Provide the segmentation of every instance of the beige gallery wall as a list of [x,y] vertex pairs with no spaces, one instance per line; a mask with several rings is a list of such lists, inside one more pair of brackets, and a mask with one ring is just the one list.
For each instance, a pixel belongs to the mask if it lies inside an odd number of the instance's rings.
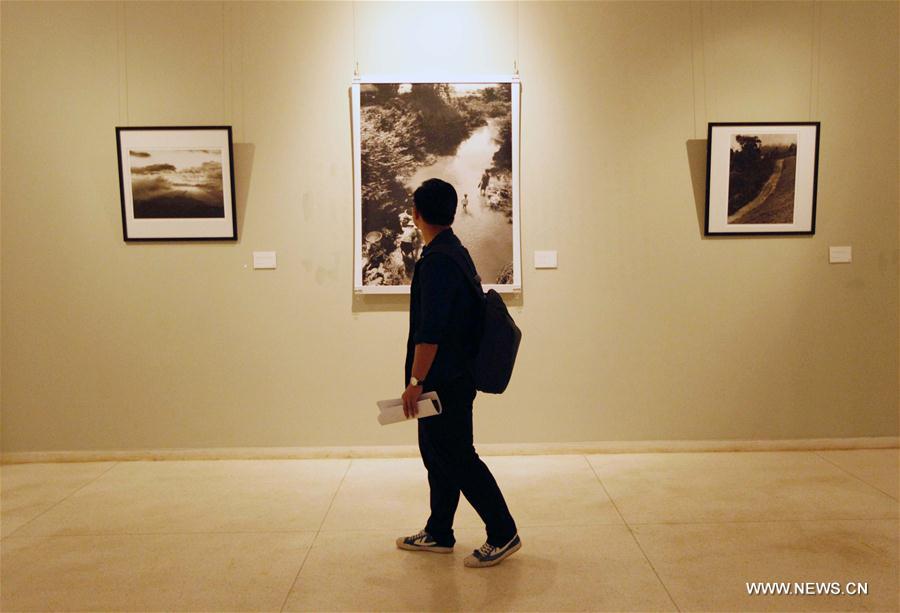
[[[507,394],[476,400],[476,442],[538,442],[896,436],[898,427],[898,3],[308,3],[2,2],[2,451],[414,444],[416,431],[407,424],[381,428],[376,424],[374,400],[401,394],[408,297],[355,296],[352,289],[353,202],[349,89],[356,61],[362,74],[509,74],[517,60],[522,82],[522,209],[523,293],[509,301],[524,334],[517,371]],[[239,242],[127,244],[122,240],[114,127],[123,125],[234,125]],[[704,238],[702,232],[707,121],[810,121],[822,121],[816,235],[803,237]],[[278,270],[252,271],[253,250],[277,250]],[[534,270],[535,249],[559,250],[558,270]],[[829,245],[853,245],[853,264],[829,265]]]

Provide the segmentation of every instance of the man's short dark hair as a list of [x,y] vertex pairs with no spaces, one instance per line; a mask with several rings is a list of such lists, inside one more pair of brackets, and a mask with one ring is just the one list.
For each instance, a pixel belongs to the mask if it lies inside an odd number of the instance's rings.
[[436,178],[425,180],[415,191],[413,197],[415,207],[426,222],[432,225],[441,225],[448,226],[453,223],[457,206],[457,192],[451,184]]

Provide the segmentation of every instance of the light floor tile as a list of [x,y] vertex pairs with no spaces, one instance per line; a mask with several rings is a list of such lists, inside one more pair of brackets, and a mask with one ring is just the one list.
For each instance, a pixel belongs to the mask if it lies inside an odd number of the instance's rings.
[[[408,458],[392,458],[388,459],[354,459],[336,495],[323,525],[323,531],[353,528],[362,529],[391,529],[413,533],[424,527],[429,513],[429,493],[426,470],[420,459]],[[466,511],[475,514],[471,509],[464,509],[464,500],[461,499],[457,515],[457,525],[462,525]]]
[[670,522],[707,522],[763,520],[898,518],[897,501],[872,486],[864,483],[812,452],[693,452],[689,453],[605,454],[587,456],[625,520],[628,524]]
[[817,454],[841,467],[852,474],[896,499],[900,499],[900,449],[859,449],[857,450],[830,450],[816,451]]
[[613,525],[598,525],[587,527],[536,527],[520,531],[523,548],[497,566],[480,569],[464,568],[463,559],[483,542],[483,532],[476,529],[457,530],[457,545],[452,555],[398,550],[394,542],[396,535],[389,531],[320,532],[286,603],[284,611],[675,611],[674,605],[626,527]]
[[[635,535],[681,611],[898,611],[898,536],[896,520],[824,520],[796,522],[744,522],[720,524],[659,524],[634,526]],[[868,595],[748,595],[746,582],[774,582],[867,583]]]
[[[579,455],[554,456],[486,456],[482,458],[493,474],[518,526],[553,525],[621,524],[622,521],[585,458]],[[353,460],[323,527],[324,530],[340,530],[349,527],[364,529],[393,529],[413,533],[424,527],[430,512],[427,473],[420,459],[373,459],[369,460]],[[484,524],[462,493],[453,528],[483,528]]]
[[553,455],[533,456],[491,456],[484,458],[499,484],[518,526],[551,526],[609,524],[622,524],[623,520],[612,504],[602,485],[583,455]]
[[350,460],[250,460],[122,462],[101,477],[16,531],[15,536],[199,532],[276,531],[283,530],[318,530]]
[[[3,518],[20,522],[3,528],[0,600],[1,610],[278,610],[287,597],[287,610],[508,610],[519,611],[614,610],[700,610],[900,610],[897,604],[897,500],[879,490],[890,474],[891,449],[872,454],[817,452],[747,452],[485,457],[519,523],[524,549],[494,569],[466,569],[461,560],[485,540],[483,523],[462,497],[456,523],[457,550],[449,556],[401,551],[394,546],[396,537],[422,528],[429,510],[426,472],[419,458],[364,460],[245,460],[6,465],[1,468]],[[869,582],[870,595],[853,598],[835,596],[746,596],[745,582],[763,580]],[[293,583],[309,545],[314,543],[297,584]],[[620,512],[633,526],[622,526]]]
[[279,611],[313,538],[314,532],[287,533],[106,535],[87,536],[11,537],[2,541],[2,590],[0,609],[6,611]]
[[0,466],[0,536],[5,537],[16,530],[77,490],[103,474],[116,464],[115,462],[80,462],[78,463],[41,463],[9,464]]

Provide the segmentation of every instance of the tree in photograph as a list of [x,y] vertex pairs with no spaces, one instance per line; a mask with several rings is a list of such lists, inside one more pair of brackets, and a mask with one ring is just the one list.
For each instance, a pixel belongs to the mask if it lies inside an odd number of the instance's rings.
[[403,96],[419,118],[421,131],[427,152],[437,155],[452,155],[469,134],[466,118],[460,111],[451,104],[453,96],[449,84],[412,83],[410,94]]
[[732,215],[756,197],[774,170],[774,160],[769,156],[765,155],[761,147],[761,141],[758,136],[736,135],[736,139],[739,149],[731,149],[730,154],[729,184],[728,189],[728,214]]
[[374,92],[371,100],[376,104],[385,104],[398,96],[400,84],[398,83],[379,83],[377,84],[373,84]]
[[499,138],[494,141],[499,145],[492,158],[494,170],[500,172],[512,172],[512,140],[511,119],[508,115],[499,122]]
[[416,117],[397,108],[389,106],[369,106],[361,109],[361,148],[362,196],[364,209],[367,213],[365,217],[364,232],[386,228],[399,232],[398,216],[408,205],[409,193],[399,180],[415,171],[417,153],[423,149],[423,138],[418,128]]

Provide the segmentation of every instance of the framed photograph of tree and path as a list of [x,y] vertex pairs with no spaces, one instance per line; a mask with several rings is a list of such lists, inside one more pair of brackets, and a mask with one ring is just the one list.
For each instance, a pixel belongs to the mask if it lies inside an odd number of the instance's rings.
[[186,126],[168,127],[155,126],[151,127],[116,127],[118,154],[120,194],[124,240],[129,241],[168,241],[237,240],[237,235],[231,126]]
[[815,220],[820,122],[708,123],[706,215],[705,235],[756,235],[777,234],[810,235],[815,234]]
[[424,245],[412,219],[413,191],[428,178],[439,178],[453,185],[459,198],[452,229],[471,253],[484,288],[510,293],[521,289],[519,213],[519,160],[520,84],[517,76],[482,76],[439,81],[391,76],[354,79],[352,87],[355,222],[354,247],[354,291],[365,293],[409,293],[412,271]]

